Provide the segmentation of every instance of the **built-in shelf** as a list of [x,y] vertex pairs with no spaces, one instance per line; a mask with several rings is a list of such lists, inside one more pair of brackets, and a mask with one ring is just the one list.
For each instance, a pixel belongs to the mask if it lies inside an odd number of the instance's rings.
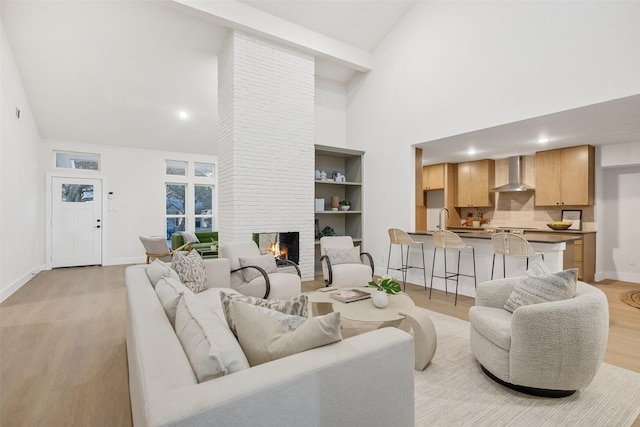
[[[315,170],[325,172],[328,177],[334,176],[334,171],[344,176],[345,181],[336,181],[328,179],[315,179],[315,198],[324,200],[325,211],[315,211],[315,216],[317,232],[328,226],[332,227],[338,236],[348,235],[352,237],[355,244],[362,245],[363,185],[363,176],[362,159],[365,152],[341,148],[315,145]],[[351,203],[351,209],[346,211],[341,210],[335,211],[331,210],[331,196],[338,196],[339,200],[348,199]],[[315,264],[316,273],[321,271],[319,240],[316,239]]]

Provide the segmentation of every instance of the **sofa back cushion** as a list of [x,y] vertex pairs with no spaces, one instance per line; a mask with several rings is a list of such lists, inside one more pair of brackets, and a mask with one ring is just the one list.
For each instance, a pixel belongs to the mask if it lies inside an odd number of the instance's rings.
[[195,295],[184,294],[179,300],[176,315],[175,330],[199,383],[215,378],[249,368],[248,362],[238,342],[228,327],[225,321],[197,300]]
[[175,320],[178,303],[184,293],[193,294],[193,292],[177,280],[170,278],[161,278],[158,282],[155,288],[156,293],[172,326],[175,327]]
[[179,280],[179,277],[176,271],[172,269],[170,263],[166,263],[158,259],[157,258],[146,267],[146,273],[149,280],[154,288],[159,280],[162,278],[170,277]]

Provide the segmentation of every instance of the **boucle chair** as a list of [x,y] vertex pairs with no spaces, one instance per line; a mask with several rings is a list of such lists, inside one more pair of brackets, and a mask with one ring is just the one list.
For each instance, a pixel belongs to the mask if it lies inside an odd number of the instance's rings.
[[[366,252],[360,252],[360,248],[354,246],[351,236],[325,236],[320,239],[321,261],[325,286],[346,287],[367,286],[368,282],[373,280],[374,265],[373,260],[370,254]],[[361,256],[365,256],[369,264],[362,263]]]
[[566,300],[528,305],[517,308],[511,313],[503,308],[520,278],[507,278],[480,283],[476,290],[476,305],[469,310],[470,328],[470,342],[472,353],[481,365],[484,372],[499,383],[521,392],[548,397],[564,397],[588,386],[597,372],[604,356],[608,334],[608,303],[604,292],[578,280],[574,297]]
[[[259,248],[253,240],[233,242],[219,245],[219,257],[229,259],[231,271],[231,288],[245,295],[268,299],[285,299],[301,294],[301,280],[299,267],[291,261],[285,261],[292,268],[277,268],[275,258],[270,254],[261,255]],[[295,270],[296,274],[284,271]]]

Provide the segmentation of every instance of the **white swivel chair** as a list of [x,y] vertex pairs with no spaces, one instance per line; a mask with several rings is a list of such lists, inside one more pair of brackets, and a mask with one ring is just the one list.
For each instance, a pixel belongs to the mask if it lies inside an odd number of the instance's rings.
[[[423,270],[424,286],[426,291],[426,272],[424,256],[424,247],[422,242],[414,241],[405,231],[395,228],[390,228],[388,232],[390,240],[387,269],[387,275],[389,270],[389,269],[401,271],[403,283],[403,289],[406,289],[407,271],[412,268]],[[409,265],[409,250],[411,246],[416,246],[420,245],[422,263],[422,267]],[[391,250],[393,245],[400,245],[401,265],[399,268],[390,267]],[[406,256],[404,253],[404,246],[406,246]]]
[[503,261],[503,277],[506,277],[506,266],[505,264],[506,256],[525,257],[526,259],[526,269],[528,269],[529,262],[529,258],[535,256],[541,256],[544,262],[544,254],[540,252],[535,251],[527,240],[520,235],[506,232],[501,232],[493,235],[491,239],[492,241],[494,252],[492,263],[491,279],[493,280],[496,254],[502,255]]
[[231,271],[231,288],[245,295],[274,300],[290,298],[301,294],[301,282],[300,271],[297,265],[289,260],[285,262],[296,269],[297,275],[290,272],[281,272],[282,268],[277,268],[275,258],[272,254],[262,255],[256,243],[252,239],[247,241],[219,244],[219,257],[229,259]]
[[[367,286],[368,282],[373,280],[374,265],[373,260],[370,254],[365,252],[361,253],[359,247],[355,247],[351,236],[325,236],[320,239],[321,259],[323,274],[326,286],[347,287]],[[363,255],[368,260],[368,264],[362,263]]]
[[[429,298],[431,298],[434,277],[445,279],[445,295],[448,291],[448,280],[455,280],[456,286],[455,300],[454,305],[457,305],[459,278],[460,276],[469,277],[473,277],[474,281],[474,287],[477,285],[475,259],[475,250],[473,246],[466,245],[459,236],[452,232],[447,230],[439,230],[434,232],[433,236],[434,242],[434,252],[432,266],[432,272]],[[469,248],[472,252],[473,275],[465,274],[460,273],[460,264],[461,250],[468,250]],[[437,249],[443,249],[444,267],[444,276],[438,276],[434,274],[435,264]],[[458,251],[457,267],[456,272],[448,271],[447,264],[447,250]]]

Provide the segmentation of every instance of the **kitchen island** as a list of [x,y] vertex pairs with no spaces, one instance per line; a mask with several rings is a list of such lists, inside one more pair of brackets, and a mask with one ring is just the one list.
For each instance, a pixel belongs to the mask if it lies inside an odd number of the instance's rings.
[[[568,264],[566,259],[573,259],[573,242],[583,239],[581,234],[558,233],[527,233],[522,235],[529,241],[535,251],[544,253],[544,261],[548,268],[554,272],[564,270]],[[477,283],[490,280],[494,252],[491,238],[495,233],[476,231],[456,232],[466,244],[475,248],[476,270]],[[430,284],[431,270],[434,249],[432,232],[423,232],[419,231],[409,233],[416,241],[423,242],[425,262],[427,269],[427,288]],[[524,257],[514,257],[506,256],[506,272],[508,278],[524,274],[526,261]],[[472,255],[471,250],[462,250],[460,261],[460,274],[473,274]],[[474,279],[462,276],[460,278],[458,293],[464,295],[475,297]],[[439,250],[437,254],[434,267],[436,276],[444,276],[443,250]],[[456,269],[458,250],[447,251],[447,264],[449,272]],[[423,280],[421,272],[412,268],[409,272],[408,282],[421,284]],[[502,278],[502,256],[497,256],[495,261],[494,278]],[[421,265],[420,253],[415,248],[410,251],[410,265]],[[445,291],[445,280],[433,277],[433,288]],[[455,281],[449,280],[448,290],[455,291]],[[397,256],[392,254],[392,265]]]

